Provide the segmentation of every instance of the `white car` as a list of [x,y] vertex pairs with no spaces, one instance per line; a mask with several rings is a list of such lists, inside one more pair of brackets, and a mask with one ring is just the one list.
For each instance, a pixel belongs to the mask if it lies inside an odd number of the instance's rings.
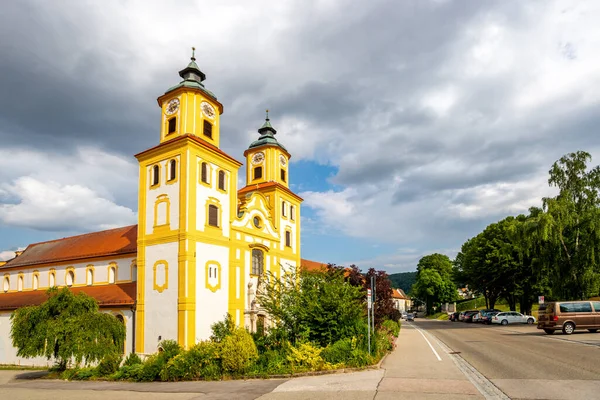
[[491,321],[493,324],[497,324],[506,325],[512,323],[517,323],[534,324],[536,321],[535,317],[529,315],[525,315],[518,312],[510,311],[508,312],[501,312],[493,316]]

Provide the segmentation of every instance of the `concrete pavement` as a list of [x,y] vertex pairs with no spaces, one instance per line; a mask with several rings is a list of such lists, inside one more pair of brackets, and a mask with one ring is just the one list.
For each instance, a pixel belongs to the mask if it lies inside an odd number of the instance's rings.
[[71,382],[35,380],[14,380],[18,371],[0,371],[0,397],[13,400],[28,399],[104,399],[108,396],[113,399],[224,399],[231,400],[244,399],[277,400],[324,399],[363,400],[411,399],[480,399],[484,398],[476,387],[442,344],[410,323],[404,323],[397,341],[397,347],[383,362],[380,369],[356,372],[294,378],[287,380],[259,380],[214,382],[142,383],[93,381],[89,382]]

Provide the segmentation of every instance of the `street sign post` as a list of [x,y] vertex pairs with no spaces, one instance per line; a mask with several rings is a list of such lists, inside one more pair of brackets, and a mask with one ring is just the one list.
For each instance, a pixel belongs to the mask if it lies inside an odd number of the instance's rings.
[[368,329],[368,350],[370,355],[371,353],[371,321],[370,323],[371,315],[371,306],[372,300],[371,293],[371,289],[367,289],[367,305]]

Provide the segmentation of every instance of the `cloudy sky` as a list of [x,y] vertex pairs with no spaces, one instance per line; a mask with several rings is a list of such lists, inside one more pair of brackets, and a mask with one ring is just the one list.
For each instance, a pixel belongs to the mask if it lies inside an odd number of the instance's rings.
[[337,264],[355,263],[364,269],[373,266],[393,272],[413,271],[420,256],[438,251],[453,257],[466,239],[477,234],[489,223],[540,204],[540,198],[554,193],[547,183],[549,166],[566,153],[584,149],[593,155],[592,165],[600,164],[600,27],[600,2],[560,1],[334,1],[222,1],[38,1],[5,2],[0,13],[0,246],[0,259],[33,242],[137,223],[137,164],[133,154],[158,144],[160,118],[156,98],[180,80],[177,72],[189,62],[190,47],[195,45],[197,62],[207,76],[206,85],[224,105],[221,148],[239,160],[263,121],[265,107],[269,109],[280,140],[292,153],[290,179],[293,189],[305,199],[302,209],[302,257]]

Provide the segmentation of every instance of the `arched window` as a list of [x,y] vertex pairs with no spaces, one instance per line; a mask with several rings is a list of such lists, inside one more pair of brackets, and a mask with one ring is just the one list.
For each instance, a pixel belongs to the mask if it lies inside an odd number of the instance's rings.
[[55,273],[53,270],[49,275],[49,287],[53,287],[55,286],[55,282],[56,278]]
[[75,273],[71,270],[70,270],[68,271],[67,271],[65,280],[66,285],[70,287],[71,286],[73,285],[75,279],[74,274]]
[[208,174],[208,165],[206,162],[202,162],[201,167],[201,178],[202,182],[207,183],[209,183]]
[[90,267],[87,271],[86,278],[86,282],[89,286],[93,285],[94,279],[94,270],[91,268]]
[[291,205],[290,208],[290,218],[293,222],[295,219],[295,206]]
[[36,272],[33,276],[33,281],[32,286],[33,290],[38,290],[39,286],[39,276]]
[[177,121],[176,123],[177,119],[178,118],[174,117],[168,120],[168,134],[174,133],[176,131]]
[[262,250],[258,249],[252,249],[252,274],[255,275],[260,275],[263,273],[264,267],[264,254]]
[[114,284],[116,280],[116,268],[112,266],[108,268],[108,283],[110,284]]
[[219,208],[216,206],[212,204],[208,206],[208,223],[210,226],[219,227]]
[[158,185],[160,180],[160,169],[158,165],[154,165],[152,168],[152,185]]
[[221,170],[220,170],[218,174],[218,188],[221,190],[225,190],[225,172]]
[[174,180],[176,179],[176,175],[177,161],[175,160],[171,160],[169,163],[169,180]]
[[10,290],[10,280],[9,276],[5,276],[3,282],[3,288],[4,292],[6,292]]
[[18,276],[17,285],[17,289],[18,291],[22,291],[23,290],[24,282],[24,277],[21,275]]

